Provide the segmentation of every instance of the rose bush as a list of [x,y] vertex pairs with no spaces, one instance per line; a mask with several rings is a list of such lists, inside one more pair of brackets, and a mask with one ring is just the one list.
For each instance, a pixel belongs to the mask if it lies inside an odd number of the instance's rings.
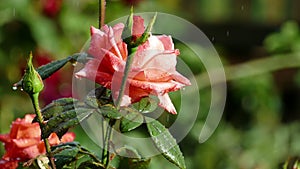
[[[45,149],[44,143],[41,139],[41,131],[38,123],[32,123],[33,118],[34,120],[35,115],[31,114],[27,114],[23,119],[19,118],[12,123],[10,133],[6,134],[0,134],[0,141],[4,143],[5,148],[6,152],[0,161],[0,168],[6,168],[8,167],[15,168],[18,166],[18,162],[23,162],[37,157],[38,155],[45,154],[46,150]],[[75,137],[75,133],[67,132],[60,140],[55,133],[50,134],[49,138],[50,145],[56,145],[60,143],[70,142],[73,141]]]
[[[159,105],[170,113],[175,114],[177,113],[169,97],[168,92],[176,91],[185,86],[191,84],[189,80],[176,71],[176,58],[179,53],[179,49],[174,49],[174,45],[171,36],[161,35],[158,36],[150,35],[147,41],[138,47],[134,57],[127,81],[128,85],[122,100],[121,106],[126,106],[131,103],[138,102],[141,98],[149,96],[151,94],[157,96],[159,100]],[[127,45],[121,38],[124,26],[121,22],[112,27],[104,25],[101,30],[91,27],[91,41],[90,46],[87,52],[94,57],[86,63],[85,67],[74,75],[78,78],[87,78],[96,82],[112,90],[114,97],[118,97],[118,92],[124,72],[127,56],[128,56]],[[141,36],[145,30],[143,17],[138,16],[134,16],[133,20],[132,37],[135,39]]]

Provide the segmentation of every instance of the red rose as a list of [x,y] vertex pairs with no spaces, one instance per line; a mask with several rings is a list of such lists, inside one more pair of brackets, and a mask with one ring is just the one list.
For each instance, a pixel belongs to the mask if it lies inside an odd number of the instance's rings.
[[[10,133],[6,134],[0,134],[0,141],[4,143],[5,148],[6,152],[0,161],[0,168],[4,168],[8,166],[12,168],[16,168],[18,161],[19,162],[26,161],[30,159],[34,158],[41,154],[45,154],[46,152],[45,148],[44,143],[41,139],[41,133],[40,128],[38,123],[32,123],[32,119],[36,116],[32,114],[27,114],[23,119],[19,118],[15,120],[12,124],[11,128]],[[53,132],[49,137],[50,145],[56,145],[62,142],[70,142],[74,140],[76,134],[68,132],[59,140],[58,136]]]
[[[129,86],[122,100],[121,106],[125,106],[131,103],[138,102],[141,98],[151,95],[149,94],[156,95],[159,99],[159,105],[172,114],[176,114],[176,111],[169,97],[168,92],[175,91],[187,85],[190,85],[190,81],[176,71],[176,58],[179,53],[179,49],[174,49],[174,45],[171,37],[164,35],[157,36],[151,35],[145,43],[139,46],[134,58],[129,75],[128,82]],[[121,37],[124,26],[121,22],[113,27],[105,25],[101,30],[91,27],[91,41],[90,46],[87,52],[95,58],[89,61],[88,61],[84,68],[75,74],[76,77],[81,78],[79,77],[87,78],[109,88],[114,92],[114,96],[117,96],[123,74],[128,52],[127,51],[127,45],[122,41]],[[144,31],[144,20],[138,16],[134,16],[133,31],[133,37],[139,37]]]

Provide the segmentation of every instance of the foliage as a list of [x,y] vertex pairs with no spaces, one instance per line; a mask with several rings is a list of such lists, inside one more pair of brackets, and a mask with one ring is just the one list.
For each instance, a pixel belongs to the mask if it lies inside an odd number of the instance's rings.
[[[269,72],[241,79],[237,78],[229,82],[227,105],[223,118],[216,132],[208,141],[202,144],[198,143],[199,133],[202,127],[209,108],[210,88],[201,89],[201,109],[196,122],[190,134],[179,144],[185,156],[184,160],[187,168],[203,168],[207,169],[226,168],[260,168],[264,169],[273,168],[284,168],[278,163],[286,161],[286,167],[290,169],[292,165],[297,165],[292,157],[300,155],[299,132],[300,127],[298,111],[300,107],[298,105],[299,98],[298,94],[300,81],[298,68],[273,73]],[[18,68],[24,66],[24,58],[31,49],[36,53],[37,48],[49,52],[52,58],[69,62],[70,57],[65,57],[72,53],[77,53],[88,37],[86,29],[91,25],[97,25],[97,1],[65,1],[59,14],[53,19],[43,15],[39,2],[30,0],[20,1],[13,0],[0,2],[1,9],[0,58],[1,85],[0,92],[1,99],[0,126],[1,133],[7,132],[11,121],[16,118],[32,111],[29,100],[20,93],[11,92],[11,84],[19,80],[22,70]],[[253,22],[269,23],[273,21],[267,13],[275,13],[281,16],[289,14],[280,12],[273,6],[254,1],[252,6],[243,5],[230,5],[231,1],[224,1],[222,6],[216,1],[201,1],[184,6],[179,0],[160,2],[143,0],[136,9],[144,10],[160,10],[185,16],[191,20],[199,17],[209,22],[227,21],[234,17]],[[145,128],[141,123],[141,116],[155,108],[140,108],[140,102],[127,109],[123,110],[126,118],[120,118],[120,114],[114,113],[114,107],[107,105],[109,98],[105,97],[99,100],[87,96],[86,100],[78,105],[80,108],[89,109],[91,113],[103,113],[106,117],[120,120],[120,131],[128,133],[132,130]],[[271,54],[286,56],[285,60],[289,60],[289,54],[299,53],[299,29],[296,22],[287,22],[279,30],[265,39],[264,44],[264,49]],[[74,130],[77,134],[77,140],[81,145],[74,143],[67,145],[61,145],[66,149],[57,154],[61,156],[67,156],[66,161],[78,158],[83,160],[82,165],[88,164],[102,166],[94,157],[102,157],[100,152],[89,152],[85,149],[93,150],[97,148],[78,125]],[[42,100],[43,113],[47,120],[53,118],[48,123],[55,127],[54,119],[59,119],[67,124],[56,128],[49,127],[49,132],[64,132],[64,129],[74,125],[68,120],[73,119],[76,124],[78,121],[72,115],[73,103],[63,108],[59,106],[62,100],[57,100],[47,105]],[[116,155],[111,165],[127,166],[128,163],[140,164],[152,168],[173,168],[175,167],[161,156],[157,156],[151,159],[145,159],[135,150],[127,147],[116,152],[121,153],[132,153],[137,154],[137,159],[128,159]],[[196,58],[189,58],[194,53],[183,44],[177,43],[181,52],[181,56],[197,76],[206,70]],[[109,1],[109,7],[107,13],[108,21],[128,13],[129,7],[125,7],[118,1]],[[221,47],[219,51],[224,62],[230,67],[230,63],[240,59],[248,60],[253,58],[233,58],[226,55],[226,47]],[[243,9],[247,11],[241,15],[235,15],[236,11],[228,10],[230,6],[235,6],[239,11]],[[60,116],[50,111],[53,104],[57,106],[56,112],[64,112]],[[180,99],[173,95],[175,107],[180,106]],[[71,68],[66,65],[67,69],[55,73],[61,73],[63,77],[68,77],[64,72]],[[134,124],[125,119],[138,119]],[[269,65],[264,65],[261,69],[267,69]],[[239,55],[249,55],[246,52]],[[99,109],[98,104],[103,105]],[[129,111],[133,112],[129,117]],[[284,4],[280,9],[285,8]],[[249,17],[245,13],[250,13]],[[199,45],[199,50],[203,50]],[[3,154],[3,148],[0,153]],[[121,163],[115,161],[124,161]],[[60,87],[64,87],[63,83]]]

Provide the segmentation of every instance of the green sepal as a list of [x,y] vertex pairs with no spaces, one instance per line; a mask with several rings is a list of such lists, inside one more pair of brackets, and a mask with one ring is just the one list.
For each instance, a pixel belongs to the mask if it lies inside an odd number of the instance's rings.
[[127,132],[132,130],[138,127],[143,124],[143,115],[141,114],[136,110],[128,107],[129,108],[124,108],[120,111],[122,111],[122,114],[124,114],[120,122],[120,131],[123,132]]
[[85,63],[87,59],[90,56],[87,53],[83,52],[81,53],[76,53],[71,56],[66,57],[66,58],[54,61],[53,61],[42,66],[38,67],[37,71],[40,75],[43,80],[49,77],[54,73],[59,70],[69,62],[72,63],[76,63],[78,61]]
[[137,38],[132,46],[138,46],[146,42],[149,37],[151,34],[152,29],[155,22],[156,21],[157,13],[155,13],[155,14],[148,25],[146,29],[142,35],[141,37]]
[[37,94],[43,90],[44,86],[43,82],[39,74],[35,69],[33,66],[32,61],[32,53],[30,53],[29,58],[27,62],[27,68],[26,68],[24,76],[23,75],[22,86],[23,90],[30,95],[32,95]]
[[[122,34],[122,38],[127,45],[127,49],[130,51],[131,48],[133,48],[137,47],[142,44],[145,43],[151,34],[152,29],[156,19],[157,15],[157,13],[155,13],[155,14],[151,20],[143,34],[138,38],[132,36],[133,22],[133,8],[131,8],[131,11],[126,23],[126,25]],[[130,54],[130,52],[128,53]]]
[[147,125],[148,131],[154,144],[157,148],[167,160],[179,167],[179,168],[184,169],[186,168],[184,158],[182,152],[181,152],[179,147],[176,142],[176,141],[167,129],[158,121],[154,119],[147,117],[145,118]]
[[122,40],[123,38],[125,42],[129,44],[131,41],[132,32],[133,24],[133,7],[131,7],[130,13],[127,19],[126,24],[124,30],[122,34]]

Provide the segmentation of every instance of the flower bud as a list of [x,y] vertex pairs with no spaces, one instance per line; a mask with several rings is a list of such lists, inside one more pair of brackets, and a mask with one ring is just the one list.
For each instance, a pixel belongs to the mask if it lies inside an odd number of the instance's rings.
[[30,53],[29,58],[27,63],[27,67],[25,73],[23,77],[22,86],[23,90],[29,94],[30,95],[32,95],[38,93],[43,90],[44,85],[42,80],[39,74],[34,68],[32,62],[32,53]]

